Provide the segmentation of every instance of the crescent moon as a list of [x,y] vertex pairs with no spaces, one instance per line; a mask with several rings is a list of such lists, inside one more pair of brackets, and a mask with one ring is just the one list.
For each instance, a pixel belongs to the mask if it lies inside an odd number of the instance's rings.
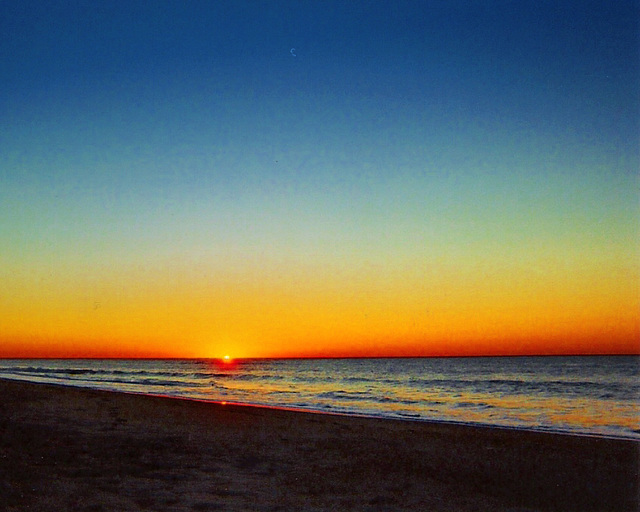
[[295,52],[295,48],[291,48],[290,52],[293,57],[296,57],[296,54],[293,52]]

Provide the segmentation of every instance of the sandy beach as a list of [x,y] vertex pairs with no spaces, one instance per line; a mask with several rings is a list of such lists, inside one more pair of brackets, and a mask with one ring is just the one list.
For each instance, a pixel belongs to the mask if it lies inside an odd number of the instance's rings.
[[77,511],[145,510],[164,511],[350,511],[460,511],[503,510],[622,511],[639,509],[639,481],[640,442],[487,428],[317,414],[118,393],[0,380],[0,511],[72,510]]

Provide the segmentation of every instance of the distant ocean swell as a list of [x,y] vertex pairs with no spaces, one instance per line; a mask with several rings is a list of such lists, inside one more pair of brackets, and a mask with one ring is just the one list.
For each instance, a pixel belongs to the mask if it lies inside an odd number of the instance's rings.
[[640,357],[594,357],[415,359],[271,360],[248,360],[229,365],[207,360],[0,360],[0,377],[130,392],[156,394],[217,401],[237,402],[381,417],[453,422],[640,439]]

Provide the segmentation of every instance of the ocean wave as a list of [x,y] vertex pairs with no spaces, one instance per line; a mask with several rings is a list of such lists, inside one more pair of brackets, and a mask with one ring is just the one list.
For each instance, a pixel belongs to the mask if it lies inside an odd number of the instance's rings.
[[389,403],[405,405],[414,405],[427,403],[425,401],[417,400],[403,399],[386,396],[376,397],[374,401],[381,403]]
[[235,379],[241,381],[263,381],[267,382],[272,381],[278,381],[285,380],[285,377],[281,375],[270,374],[270,375],[259,374],[243,373],[233,373],[229,372],[231,373],[215,374],[217,375]]
[[587,395],[595,398],[618,399],[632,399],[640,396],[640,382],[632,385],[612,382],[603,382],[595,380],[576,380],[572,379],[562,380],[557,379],[553,380],[503,379],[494,379],[468,378],[460,379],[430,378],[428,379],[418,379],[402,384],[408,387],[421,390],[443,390],[448,391],[469,390],[479,393],[498,393],[502,394],[527,395],[534,394],[545,396]]
[[361,400],[365,398],[372,399],[377,398],[369,392],[361,391],[346,391],[338,390],[336,391],[331,391],[318,394],[318,398],[323,398],[342,400]]
[[57,377],[62,376],[113,376],[129,376],[133,377],[152,376],[170,377],[181,378],[187,376],[199,378],[209,377],[213,374],[186,372],[151,370],[130,370],[83,368],[65,368],[31,367],[0,367],[0,374],[17,374],[47,376]]
[[[503,426],[587,432],[623,432],[626,437],[639,438],[640,424],[637,413],[640,402],[639,358],[485,358],[481,359],[385,360],[302,360],[256,361],[225,367],[207,362],[170,360],[144,361],[96,360],[0,361],[0,377],[106,389],[251,403],[385,417],[447,421],[474,421]],[[565,413],[581,410],[580,416]],[[604,417],[610,425],[602,427]]]
[[494,405],[483,402],[476,402],[460,401],[458,402],[454,402],[452,406],[455,408],[464,408],[487,409],[491,409],[495,407]]

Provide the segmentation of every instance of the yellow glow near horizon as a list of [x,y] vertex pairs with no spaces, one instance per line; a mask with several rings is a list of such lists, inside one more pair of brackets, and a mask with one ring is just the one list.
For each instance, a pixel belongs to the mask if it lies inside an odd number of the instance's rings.
[[[168,246],[131,247],[130,253],[91,254],[60,245],[54,255],[29,254],[23,257],[13,246],[0,255],[3,289],[0,299],[0,357],[222,357],[232,353],[234,358],[392,355],[475,355],[573,353],[636,353],[640,351],[640,272],[637,262],[638,247],[629,234],[634,230],[626,224],[615,244],[606,239],[578,237],[579,225],[562,236],[521,236],[516,228],[484,220],[488,231],[481,236],[463,230],[459,233],[433,232],[412,222],[404,226],[415,238],[397,235],[392,226],[367,224],[370,234],[360,240],[349,225],[342,233],[323,234],[336,242],[304,252],[300,246],[262,245],[264,253],[228,249],[217,252],[213,243],[175,248]],[[385,234],[388,246],[374,236],[378,233]],[[291,232],[294,242],[300,234]]]
[[[589,263],[572,262],[530,270],[524,266],[501,268],[500,262],[477,262],[474,267],[462,262],[422,264],[413,261],[394,265],[393,272],[380,273],[375,269],[332,269],[321,273],[265,265],[262,276],[254,278],[249,268],[244,286],[233,285],[243,281],[239,275],[223,278],[217,273],[206,279],[196,280],[196,269],[180,269],[180,283],[170,274],[158,273],[152,281],[118,274],[84,280],[52,279],[47,286],[26,283],[24,274],[4,281],[15,293],[0,296],[0,323],[4,326],[0,348],[2,357],[222,357],[233,354],[234,358],[269,357],[372,355],[453,355],[535,353],[638,353],[638,275],[632,265],[619,265],[613,258]],[[85,294],[91,283],[96,295]],[[130,283],[124,292],[120,282]]]

